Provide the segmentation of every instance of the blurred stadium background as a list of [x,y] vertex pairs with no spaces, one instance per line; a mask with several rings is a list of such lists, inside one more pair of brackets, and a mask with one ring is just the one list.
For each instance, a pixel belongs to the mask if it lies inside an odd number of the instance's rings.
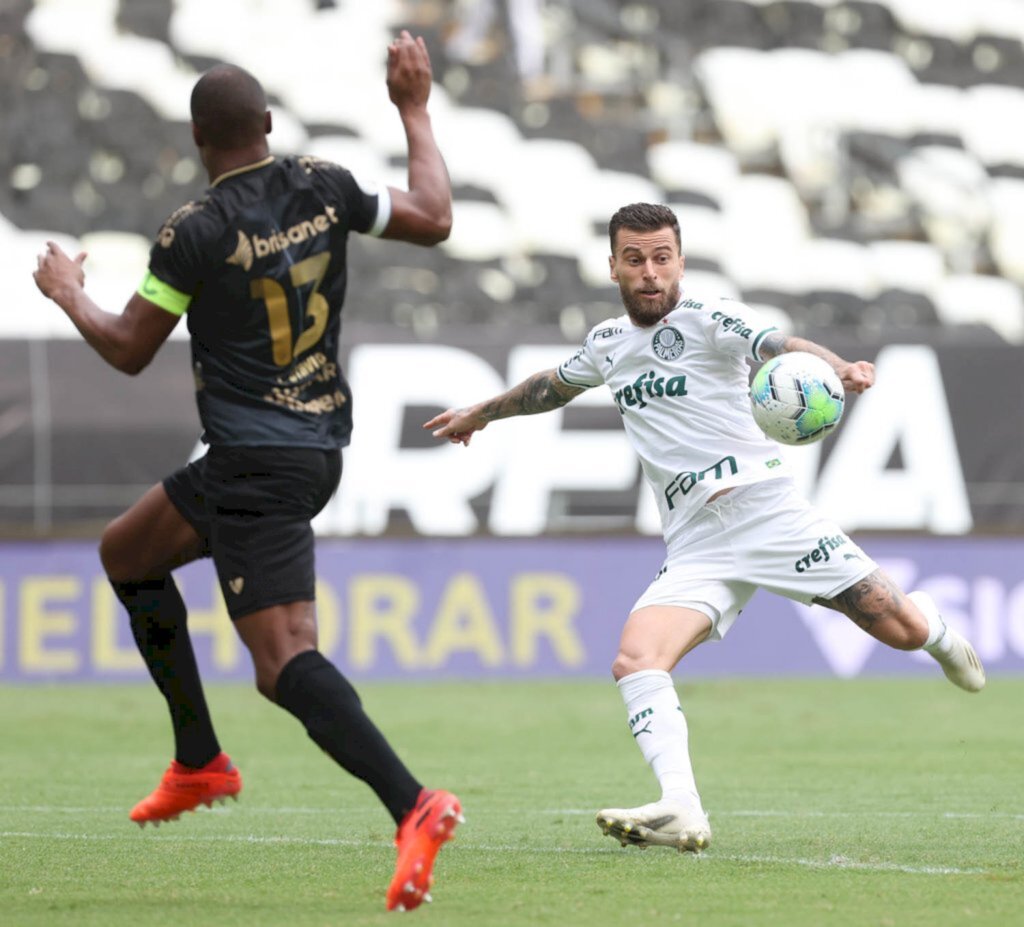
[[[94,556],[101,525],[198,448],[184,325],[138,380],[108,371],[30,279],[45,239],[88,252],[88,289],[105,308],[118,310],[143,276],[150,241],[164,217],[206,185],[188,133],[188,94],[199,72],[221,60],[250,68],[271,94],[274,151],[317,154],[396,186],[405,186],[404,139],[384,86],[384,47],[400,27],[425,36],[434,62],[433,123],[455,185],[455,225],[450,241],[433,250],[354,237],[343,343],[356,400],[356,432],[340,493],[318,522],[325,651],[362,675],[605,674],[624,613],[661,563],[656,517],[610,405],[595,394],[559,413],[501,424],[465,449],[433,446],[418,426],[432,411],[485,396],[567,356],[592,324],[621,310],[607,273],[607,218],[620,204],[640,200],[668,202],[680,215],[689,287],[741,299],[767,312],[779,327],[879,364],[879,386],[852,404],[839,434],[796,458],[805,490],[854,532],[902,582],[932,590],[996,674],[1024,670],[1024,295],[1024,3],[1011,0],[936,3],[932,0],[463,0],[0,0],[0,247],[5,297],[0,319],[0,680],[145,678]],[[725,645],[687,659],[693,673],[935,672],[925,661],[881,652],[843,619],[759,596]],[[229,677],[249,675],[202,564],[181,576],[208,673]]]

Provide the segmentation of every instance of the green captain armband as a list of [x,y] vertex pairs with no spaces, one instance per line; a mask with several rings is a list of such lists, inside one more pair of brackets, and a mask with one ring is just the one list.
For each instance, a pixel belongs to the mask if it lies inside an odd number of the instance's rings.
[[192,299],[191,295],[182,292],[165,283],[148,271],[142,282],[138,288],[137,293],[156,305],[176,316],[182,316],[187,310]]

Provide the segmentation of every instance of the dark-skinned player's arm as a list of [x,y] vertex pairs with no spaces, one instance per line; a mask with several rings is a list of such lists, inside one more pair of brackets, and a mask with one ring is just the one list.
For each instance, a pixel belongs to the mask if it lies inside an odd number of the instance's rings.
[[408,191],[391,188],[391,216],[381,237],[400,240],[422,245],[434,245],[448,238],[452,222],[452,199],[450,178],[442,156],[435,140],[427,107],[432,81],[431,63],[423,39],[404,32],[388,47],[387,83],[391,100],[397,108],[405,130],[408,148]]
[[56,303],[71,320],[86,341],[105,361],[118,370],[130,375],[138,374],[146,367],[179,321],[180,316],[164,309],[137,293],[133,294],[120,314],[110,313],[99,307],[85,292],[84,251],[72,259],[54,242],[48,241],[46,250],[38,259],[38,265],[33,277],[41,292]]
[[515,416],[542,413],[562,407],[586,390],[563,383],[554,368],[532,375],[503,394],[469,407],[446,410],[425,423],[423,427],[431,430],[434,437],[448,439],[450,443],[469,444],[472,434],[483,429],[493,420]]

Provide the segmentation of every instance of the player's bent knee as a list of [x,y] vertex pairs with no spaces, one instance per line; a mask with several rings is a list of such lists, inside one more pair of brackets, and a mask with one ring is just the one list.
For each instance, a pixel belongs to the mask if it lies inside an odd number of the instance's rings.
[[132,570],[133,566],[130,545],[124,544],[123,533],[120,529],[120,517],[110,522],[105,528],[102,533],[99,545],[99,557],[104,570],[108,577],[115,582],[122,582],[138,579]]
[[634,673],[647,669],[655,668],[652,662],[645,660],[641,657],[625,654],[620,652],[616,657],[612,664],[612,675],[616,682]]
[[279,677],[279,672],[261,672],[257,669],[255,683],[257,691],[265,698],[270,701],[276,703],[277,700],[276,695],[277,681]]

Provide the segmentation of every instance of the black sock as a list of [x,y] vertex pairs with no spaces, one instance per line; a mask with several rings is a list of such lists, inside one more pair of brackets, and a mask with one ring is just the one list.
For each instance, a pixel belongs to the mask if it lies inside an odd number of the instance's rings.
[[176,761],[191,767],[202,767],[220,753],[220,747],[213,729],[187,627],[187,614],[185,605],[174,581],[169,575],[140,582],[111,583],[117,596],[129,612],[131,628],[139,650],[155,683],[167,701],[174,732]]
[[344,676],[319,651],[306,651],[293,658],[281,671],[276,686],[277,703],[298,718],[304,725],[311,739],[351,774],[364,781],[374,790],[397,823],[412,809],[422,787],[399,759],[383,736],[363,710],[358,694]]

